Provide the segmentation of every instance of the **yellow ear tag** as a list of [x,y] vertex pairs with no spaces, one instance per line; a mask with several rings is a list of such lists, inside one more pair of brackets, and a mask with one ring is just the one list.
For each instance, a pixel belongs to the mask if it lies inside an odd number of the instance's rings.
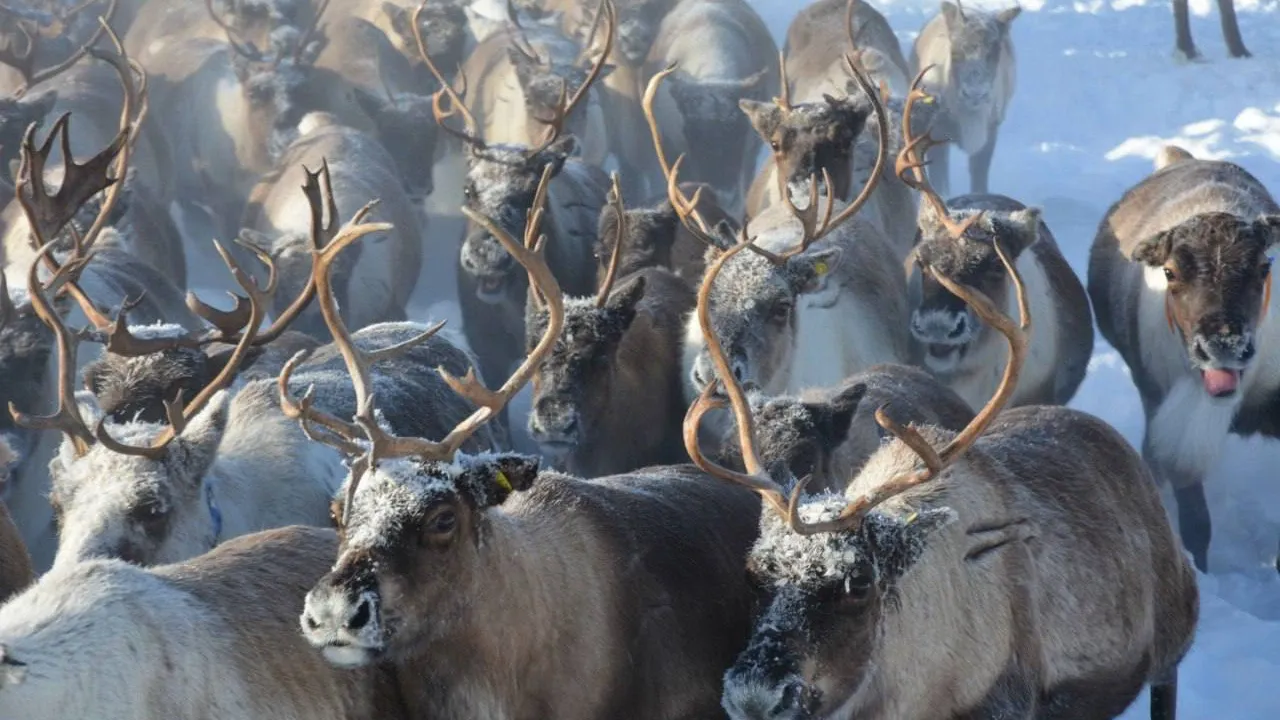
[[513,487],[504,472],[498,471],[496,475],[496,481],[500,488],[509,493],[513,492]]
[[918,512],[912,512],[905,520],[905,524],[910,524],[915,522],[918,517]]
[[818,261],[815,265],[815,272],[820,276],[827,274],[829,270],[828,264],[824,261]]

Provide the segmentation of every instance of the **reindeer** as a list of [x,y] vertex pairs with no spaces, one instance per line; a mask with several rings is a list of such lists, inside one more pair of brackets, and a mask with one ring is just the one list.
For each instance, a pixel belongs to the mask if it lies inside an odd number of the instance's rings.
[[[939,107],[935,124],[941,136],[950,140],[969,157],[970,193],[987,193],[989,170],[999,131],[1015,88],[1016,66],[1010,34],[1012,24],[1022,11],[1020,5],[993,13],[970,8],[966,10],[957,2],[942,0],[940,13],[925,25],[913,44],[912,61],[914,69],[933,68],[925,81],[929,94],[938,99]],[[928,158],[933,183],[944,198],[950,194],[949,146],[936,146]]]
[[[871,100],[880,121],[880,148],[873,172],[857,197],[837,213],[834,198],[820,208],[817,179],[810,183],[811,195],[803,211],[788,200],[752,219],[749,229],[760,241],[753,254],[736,260],[717,287],[712,302],[717,330],[729,338],[738,379],[753,382],[771,395],[810,386],[834,385],[849,375],[881,362],[904,362],[907,352],[907,317],[905,277],[893,250],[875,226],[854,216],[869,200],[885,164],[889,141],[884,109],[866,77],[854,69],[854,76]],[[677,179],[680,160],[672,167],[661,151],[659,130],[651,110],[652,99],[669,69],[651,79],[643,101],[662,170],[667,177],[671,200],[687,229],[713,248],[725,246],[725,234],[709,227],[695,209],[696,202],[680,193]],[[684,365],[695,392],[710,382],[710,364],[699,325],[691,320],[686,329]]]
[[[439,441],[391,435],[378,421],[372,401],[368,354],[352,346],[347,329],[322,290],[319,297],[359,398],[354,423],[312,409],[303,417],[326,441],[357,454],[338,509],[342,540],[334,568],[308,592],[301,620],[304,637],[339,667],[395,666],[418,683],[406,701],[431,717],[472,718],[540,716],[569,720],[600,718],[708,717],[716,714],[720,662],[741,648],[750,602],[739,565],[753,534],[755,504],[738,489],[712,483],[687,465],[587,481],[540,471],[537,458],[511,453],[473,455],[459,446],[495,417],[550,353],[565,323],[564,300],[538,240],[538,215],[530,218],[523,244],[508,236],[499,223],[464,209],[471,220],[486,226],[529,272],[533,296],[547,308],[547,329],[534,350],[496,392],[488,390],[473,376],[444,378],[479,407]],[[494,624],[491,618],[509,608],[520,597],[523,622]],[[317,279],[330,271],[322,263]]]
[[299,122],[312,107],[310,73],[321,43],[314,41],[320,14],[304,27],[273,20],[268,49],[261,49],[237,29],[233,20],[218,14],[213,0],[206,0],[206,10],[224,36],[179,38],[158,48],[145,65],[154,80],[153,107],[176,159],[173,181],[185,231],[206,222],[215,236],[235,236],[246,199],[261,176],[270,172],[281,154],[298,133]]
[[[850,478],[858,474],[888,435],[874,419],[882,407],[897,424],[926,424],[959,433],[975,414],[968,403],[925,371],[908,365],[882,364],[853,375],[834,387],[809,388],[796,395],[768,396],[755,389],[747,391],[758,452],[765,468],[781,462],[794,477],[812,477],[808,486],[817,492],[841,493]],[[726,428],[719,446],[720,461],[740,471],[742,453],[736,428]]]
[[[246,209],[241,237],[268,252],[280,268],[282,281],[290,298],[310,281],[310,218],[296,190],[307,166],[323,166],[329,195],[335,202],[328,208],[349,211],[373,198],[380,198],[371,216],[389,223],[387,234],[361,246],[357,257],[348,257],[339,275],[341,308],[345,318],[359,328],[375,322],[405,320],[405,306],[418,280],[422,263],[423,232],[417,211],[399,181],[392,153],[367,134],[339,123],[332,115],[312,112],[299,126],[303,134],[282,154],[277,168],[258,183]],[[316,338],[323,336],[323,324],[313,307],[303,312],[292,327]]]
[[[848,72],[853,68],[866,75],[870,48],[861,44],[859,32],[887,26],[877,12],[854,0],[849,0],[842,25],[848,37],[849,53],[832,58],[832,48],[841,47],[841,39],[828,32],[803,45],[799,43],[817,32],[811,25],[821,22],[835,24],[831,8],[824,4],[796,20],[789,35],[797,43],[782,63],[782,94],[771,103],[745,100],[739,105],[758,135],[770,146],[772,161],[756,176],[747,199],[747,211],[756,215],[786,195],[791,203],[802,203],[809,192],[809,180],[829,175],[834,185],[820,190],[848,202],[856,182],[864,182],[879,150],[873,139],[879,135],[875,113]],[[917,207],[913,193],[888,170],[879,179],[866,216],[881,229],[903,259],[914,244]],[[881,78],[882,98],[891,137],[896,137],[901,120],[899,101],[884,93],[889,84]]]
[[[616,174],[610,199],[615,218],[624,218],[615,225],[614,256],[609,271],[594,298],[567,298],[565,305],[565,329],[548,355],[535,368],[529,430],[545,458],[567,472],[584,477],[598,477],[682,459],[683,450],[678,429],[685,405],[681,375],[681,331],[686,314],[693,308],[693,291],[687,282],[663,268],[647,268],[619,279],[619,267],[628,231],[620,186]],[[530,304],[526,321],[528,350],[531,354],[543,335],[549,319],[547,311]]]
[[213,0],[205,5],[189,0],[146,0],[124,38],[127,51],[146,67],[152,68],[159,56],[168,56],[170,46],[196,39],[225,41],[229,31],[239,40],[261,47],[268,45],[271,33],[281,26],[307,27],[315,21],[320,4],[311,0]]
[[[654,267],[667,269],[692,286],[701,279],[704,268],[705,245],[685,228],[664,190],[661,196],[650,200],[645,206],[620,211],[612,204],[606,204],[600,215],[595,253],[598,262],[597,283],[603,283],[610,273],[618,253],[616,276],[625,277],[643,269]],[[697,211],[713,228],[723,223],[733,232],[737,231],[736,221],[721,206],[713,188],[703,183],[682,183],[679,189],[685,196],[698,198]],[[616,241],[622,233],[620,246]]]
[[[670,155],[686,155],[687,179],[704,182],[714,187],[727,210],[741,214],[761,145],[736,107],[741,103],[769,97],[778,86],[779,74],[776,44],[760,16],[743,0],[686,0],[677,4],[663,19],[643,70],[645,78],[663,72],[666,81],[644,112],[652,112],[662,131],[663,150]],[[643,158],[633,161],[654,184],[664,180],[647,152]]]
[[[1233,0],[1217,0],[1223,35],[1231,58],[1247,58],[1253,56],[1244,46],[1236,15]],[[1186,60],[1199,59],[1201,55],[1195,46],[1191,36],[1189,14],[1189,6],[1187,0],[1172,0],[1175,24],[1176,48],[1179,55]]]
[[[996,240],[998,254],[1017,291],[1021,323],[1016,324],[988,297],[929,266],[927,271],[1006,337],[1009,351],[1000,388],[959,433],[931,425],[900,425],[881,408],[876,421],[896,438],[874,453],[842,493],[804,494],[809,481],[796,479],[782,464],[767,469],[757,451],[749,403],[715,332],[709,306],[716,276],[750,241],[729,250],[710,265],[699,294],[697,315],[706,335],[719,381],[708,385],[685,419],[685,436],[690,457],[708,474],[758,491],[765,507],[746,569],[763,602],[749,646],[725,674],[723,706],[731,718],[1099,718],[1117,717],[1152,682],[1153,718],[1174,718],[1177,666],[1192,642],[1199,607],[1194,571],[1181,553],[1146,467],[1120,434],[1093,416],[1060,407],[1026,407],[1001,412],[1013,393],[1028,350],[1029,302],[1015,263]],[[737,422],[744,473],[708,461],[698,446],[698,426],[722,383]]]
[[[25,544],[4,503],[0,502],[0,604],[34,580],[30,557],[27,552]],[[7,482],[8,469],[17,462],[16,453],[3,436],[0,436],[0,483]]]
[[1008,405],[1067,404],[1083,380],[1094,348],[1092,318],[1085,290],[1060,251],[1040,212],[1002,195],[964,195],[945,203],[929,184],[923,171],[923,156],[935,142],[929,135],[914,136],[911,129],[915,102],[928,98],[918,87],[928,68],[916,75],[904,120],[904,147],[898,159],[896,173],[927,200],[920,214],[920,239],[912,254],[919,300],[912,312],[911,331],[920,363],[975,408],[983,405],[997,390],[1004,344],[998,334],[979,320],[973,309],[922,270],[927,266],[968,287],[975,287],[996,301],[1003,312],[1010,315],[1017,299],[1008,275],[1003,272],[997,245],[1013,259],[1029,291],[1038,334],[1031,338],[1028,367],[1023,368]]
[[895,94],[904,94],[908,88],[910,71],[896,35],[884,16],[868,3],[857,0],[818,0],[803,8],[792,21],[788,29],[783,49],[789,74],[805,83],[819,82],[824,75],[834,89],[845,86],[844,52],[838,51],[848,39],[848,48],[859,67],[878,86],[886,82]]
[[1256,177],[1233,163],[1196,159],[1180,148],[1169,146],[1157,158],[1155,172],[1127,191],[1101,221],[1090,255],[1088,287],[1102,335],[1122,354],[1142,400],[1147,421],[1142,453],[1157,478],[1172,485],[1177,502],[1181,538],[1200,569],[1206,570],[1211,527],[1202,481],[1218,460],[1227,434],[1277,436],[1272,399],[1280,385],[1280,359],[1275,356],[1280,313],[1271,293],[1271,250],[1280,240],[1280,207]]
[[234,539],[207,554],[183,564],[146,569],[114,560],[92,560],[53,571],[0,609],[0,716],[42,720],[97,717],[129,718],[139,720],[202,720],[213,714],[221,720],[346,720],[371,717],[399,720],[422,716],[406,709],[400,699],[402,686],[418,682],[384,668],[339,672],[308,648],[295,627],[305,589],[328,568],[337,548],[335,533],[328,529],[289,527]]
[[414,27],[416,22],[426,47],[430,48],[434,59],[444,68],[459,68],[475,49],[476,45],[491,33],[479,29],[473,20],[472,3],[462,0],[357,0],[349,5],[353,16],[373,24],[383,33],[393,46],[412,66],[420,87],[429,87],[436,82],[419,54]]
[[[609,186],[604,171],[573,156],[577,139],[564,133],[565,124],[599,75],[608,52],[602,54],[587,79],[570,98],[562,94],[540,142],[532,146],[494,143],[479,133],[477,121],[459,94],[442,76],[423,45],[423,58],[443,84],[432,100],[438,125],[463,143],[468,156],[468,170],[463,184],[464,205],[469,211],[492,217],[509,231],[524,222],[529,213],[546,211],[545,226],[550,239],[549,262],[557,279],[569,293],[582,296],[594,291],[593,232]],[[460,308],[468,344],[479,357],[483,376],[502,377],[517,360],[525,337],[524,321],[527,284],[510,255],[485,227],[471,223],[461,246],[457,268]],[[452,114],[461,114],[465,127],[456,130],[447,123]],[[548,184],[540,181],[544,175],[552,178]]]

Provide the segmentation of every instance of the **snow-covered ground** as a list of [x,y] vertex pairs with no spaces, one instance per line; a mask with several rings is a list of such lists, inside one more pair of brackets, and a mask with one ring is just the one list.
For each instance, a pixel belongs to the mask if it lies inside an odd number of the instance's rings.
[[[1216,13],[1208,0],[1192,0],[1192,32],[1206,62],[1187,63],[1174,60],[1172,16],[1168,0],[1030,0],[1013,26],[1018,66],[1017,90],[1001,133],[991,175],[992,190],[1044,208],[1045,217],[1075,269],[1084,278],[1089,247],[1101,216],[1125,189],[1150,172],[1152,159],[1162,144],[1175,141],[1199,157],[1233,160],[1255,175],[1275,193],[1280,193],[1280,1],[1242,0],[1236,2],[1244,39],[1255,58],[1235,61],[1227,57]],[[1215,534],[1210,558],[1211,574],[1201,578],[1202,612],[1197,642],[1181,668],[1180,719],[1249,720],[1280,717],[1280,583],[1273,566],[1280,530],[1280,442],[1232,440],[1208,485]],[[1140,443],[1144,424],[1140,403],[1119,355],[1100,338],[1088,378],[1072,404],[1112,422],[1135,446]],[[907,49],[926,20],[938,11],[938,0],[869,0],[887,17]],[[794,0],[753,0],[780,42],[798,5]],[[965,164],[952,158],[953,189],[967,188]],[[1004,0],[974,0],[964,5],[994,9],[1010,5]],[[1148,718],[1145,697],[1123,717]]]

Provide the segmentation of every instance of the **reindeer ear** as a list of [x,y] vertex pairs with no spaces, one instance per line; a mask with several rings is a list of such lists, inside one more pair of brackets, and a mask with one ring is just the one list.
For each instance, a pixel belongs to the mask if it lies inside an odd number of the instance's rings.
[[637,306],[645,294],[646,279],[643,274],[630,280],[620,287],[614,288],[607,300],[605,306],[609,319],[607,330],[611,340],[619,340],[631,325],[637,313]]
[[1268,250],[1280,244],[1280,215],[1272,214],[1260,216],[1254,225],[1270,235],[1270,240],[1266,245]]
[[940,6],[940,11],[948,29],[954,28],[960,24],[962,19],[961,14],[957,5],[951,2],[944,0]]
[[540,467],[540,458],[512,453],[476,459],[469,469],[469,479],[474,501],[481,509],[502,504],[512,493],[529,489],[537,478]]
[[821,293],[828,288],[833,271],[838,267],[842,257],[842,250],[839,246],[811,252],[794,257],[787,261],[787,266],[793,287],[798,294],[812,294]]
[[376,119],[386,111],[388,103],[381,98],[358,87],[353,87],[353,94],[356,104],[360,107],[361,111],[370,117]]
[[827,403],[812,406],[818,430],[825,441],[834,446],[842,442],[847,436],[854,417],[867,390],[867,384],[859,382],[844,389]]
[[782,111],[777,105],[747,98],[739,99],[739,107],[748,118],[752,126],[764,140],[769,141],[782,121]]
[[176,440],[185,451],[190,462],[188,467],[192,469],[190,477],[199,478],[213,461],[225,431],[229,412],[229,394],[225,389],[215,394],[204,408],[190,420],[187,426]]
[[1009,213],[1006,223],[1011,232],[1009,237],[1001,237],[1002,246],[1011,254],[1011,259],[1016,259],[1025,250],[1038,240],[1042,211],[1037,208],[1028,208]]
[[1168,260],[1172,250],[1173,228],[1156,234],[1142,241],[1133,248],[1131,255],[1132,259],[1146,264],[1153,267],[1163,266]]
[[995,20],[1007,29],[1010,24],[1021,14],[1022,9],[1019,5],[1000,11],[996,16]]
[[923,555],[930,535],[957,519],[957,513],[950,508],[943,507],[924,510],[900,517],[888,515],[876,510],[867,517],[862,529],[881,587],[892,585]]

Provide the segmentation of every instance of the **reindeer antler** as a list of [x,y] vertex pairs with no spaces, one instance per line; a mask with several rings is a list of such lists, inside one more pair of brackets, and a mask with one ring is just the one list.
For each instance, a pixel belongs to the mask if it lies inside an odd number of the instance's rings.
[[[928,149],[945,143],[934,139],[929,132],[916,137],[912,130],[912,118],[915,105],[920,99],[932,103],[932,97],[920,87],[924,77],[935,65],[929,65],[920,70],[911,83],[904,107],[903,120],[904,145],[895,163],[895,173],[905,184],[919,192],[934,211],[943,227],[957,240],[963,238],[968,230],[980,220],[984,213],[979,212],[958,223],[951,216],[945,201],[931,186],[924,171],[925,162],[923,156]],[[908,171],[913,176],[908,178]]]
[[[19,54],[13,47],[7,47],[0,51],[0,63],[13,67],[21,76],[24,82],[11,94],[16,98],[22,97],[31,88],[60,74],[76,64],[102,36],[107,25],[114,17],[118,4],[118,0],[111,0],[106,13],[100,17],[101,23],[86,42],[63,61],[42,70],[36,72],[35,64],[39,33],[32,34],[22,22],[16,23],[16,29],[25,37],[26,51]],[[88,6],[91,2],[86,2],[58,19],[63,22],[68,18]]]
[[209,16],[224,32],[228,45],[238,54],[252,62],[263,63],[268,62],[268,57],[250,41],[244,44],[237,40],[238,32],[217,13],[213,6],[213,0],[205,0],[206,8]]
[[[467,87],[465,74],[459,69],[458,74],[462,84],[462,90],[455,90],[452,84],[444,75],[432,59],[422,36],[420,18],[425,9],[428,0],[423,0],[413,14],[411,21],[415,41],[421,57],[431,73],[440,84],[440,89],[432,95],[434,119],[442,129],[467,143],[482,148],[486,145],[479,135],[479,126],[463,99]],[[449,126],[445,121],[455,113],[462,115],[464,122],[464,130],[458,130]],[[450,105],[446,109],[440,100],[447,97]]]
[[[60,430],[73,444],[77,455],[85,455],[93,443],[93,436],[79,413],[74,394],[76,367],[76,349],[80,338],[66,327],[50,301],[44,294],[44,289],[39,280],[39,267],[43,258],[52,253],[56,242],[49,242],[41,247],[28,270],[28,292],[34,313],[54,332],[59,373],[58,380],[58,408],[51,416],[31,416],[17,409],[11,401],[8,408],[15,422],[22,427],[35,430]],[[51,290],[60,278],[74,269],[73,263],[65,263],[49,282]]]
[[617,271],[622,253],[622,245],[626,236],[626,224],[625,207],[622,197],[618,173],[611,174],[611,188],[608,201],[612,204],[616,217],[615,240],[612,253],[606,275],[597,292],[596,303],[596,308],[603,308],[607,302],[616,278]]
[[840,514],[832,520],[808,524],[802,523],[792,525],[795,531],[805,535],[829,532],[841,532],[858,526],[873,509],[891,498],[934,479],[963,455],[988,428],[1013,395],[1026,356],[1032,321],[1025,286],[1014,262],[997,239],[994,246],[1014,284],[1018,300],[1020,323],[1016,324],[1006,315],[981,291],[957,282],[930,267],[925,269],[949,291],[970,306],[981,319],[1003,335],[1009,345],[1009,354],[1000,385],[986,404],[967,426],[939,451],[935,451],[914,428],[897,424],[880,408],[875,415],[879,424],[918,454],[925,465],[923,469],[897,476],[848,504]]
[[[432,461],[449,461],[471,436],[498,414],[530,378],[541,360],[551,351],[564,323],[562,292],[545,260],[541,238],[520,244],[491,220],[463,207],[463,211],[469,219],[485,227],[529,273],[531,286],[537,288],[548,306],[550,317],[546,333],[531,353],[496,392],[489,390],[478,381],[473,368],[460,380],[441,368],[436,371],[453,390],[477,405],[477,409],[438,442],[420,438],[398,437],[382,429],[375,419],[373,387],[370,365],[379,360],[422,342],[438,331],[442,323],[406,342],[372,353],[359,350],[339,313],[330,280],[331,264],[339,252],[364,234],[388,226],[368,224],[356,227],[351,233],[342,233],[326,249],[314,252],[313,270],[321,311],[352,378],[358,406],[353,425],[314,407],[310,401],[310,391],[295,402],[288,390],[288,377],[305,356],[298,354],[286,366],[277,383],[282,405],[290,416],[321,427],[327,432],[316,438],[349,454],[362,453],[352,466],[347,493],[346,513],[363,474],[376,465],[378,458],[417,457]],[[530,225],[540,220],[541,213],[531,212]],[[526,229],[526,239],[537,234],[536,227]],[[543,171],[542,184],[549,182],[550,171]]]
[[559,98],[554,108],[552,118],[536,118],[548,126],[548,130],[542,142],[527,153],[531,156],[535,155],[549,147],[563,132],[564,125],[575,109],[587,95],[590,88],[597,81],[612,50],[617,26],[616,10],[611,0],[601,0],[600,11],[606,15],[607,28],[605,36],[605,45],[598,59],[591,67],[583,83],[577,88],[572,97],[567,98],[567,81],[561,76]]
[[182,433],[189,420],[197,415],[217,393],[230,383],[244,360],[265,317],[270,298],[274,292],[276,277],[273,272],[266,287],[260,288],[248,273],[244,272],[235,260],[220,243],[214,240],[215,248],[239,285],[248,295],[251,308],[250,320],[231,356],[217,376],[204,387],[190,403],[183,407],[181,395],[172,402],[165,402],[169,425],[156,436],[148,446],[133,446],[118,441],[111,437],[105,426],[106,417],[99,420],[94,434],[104,447],[121,454],[140,456],[158,460],[164,457],[171,442]]

